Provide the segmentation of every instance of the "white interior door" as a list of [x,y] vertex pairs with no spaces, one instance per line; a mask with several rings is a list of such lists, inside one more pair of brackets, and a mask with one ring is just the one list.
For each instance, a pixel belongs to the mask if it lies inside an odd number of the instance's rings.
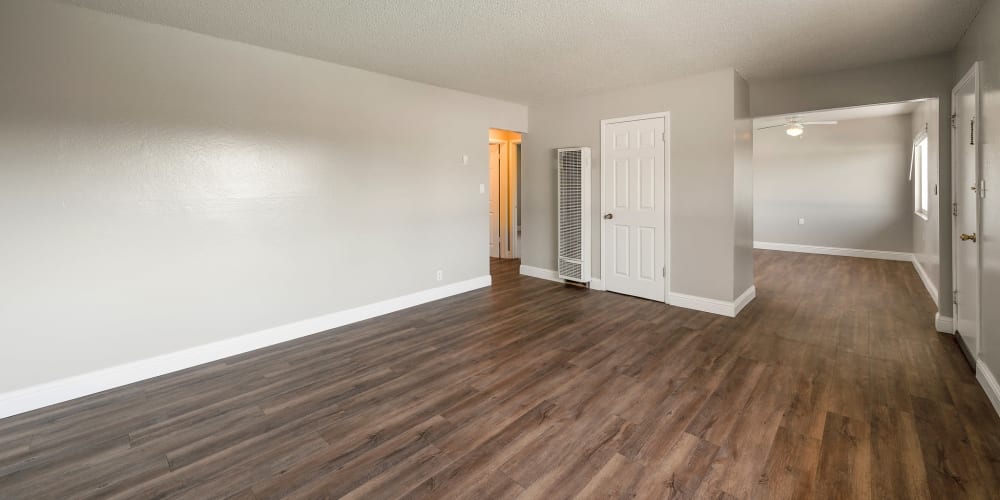
[[499,173],[498,177],[499,191],[499,217],[500,257],[507,259],[512,258],[510,242],[510,196],[509,179],[510,175],[509,154],[509,141],[499,145]]
[[667,206],[665,170],[666,139],[666,118],[661,116],[647,119],[605,121],[603,125],[602,164],[603,207],[603,274],[606,290],[663,302],[666,297],[666,216]]
[[979,228],[980,196],[979,172],[977,157],[978,140],[975,128],[977,118],[978,82],[975,67],[953,90],[954,135],[952,143],[954,159],[953,186],[955,210],[953,229],[955,239],[954,254],[955,324],[956,333],[974,361],[979,352],[980,309],[980,269],[979,240],[981,233]]
[[489,164],[490,186],[490,257],[500,257],[500,219],[500,144],[490,144],[490,157]]

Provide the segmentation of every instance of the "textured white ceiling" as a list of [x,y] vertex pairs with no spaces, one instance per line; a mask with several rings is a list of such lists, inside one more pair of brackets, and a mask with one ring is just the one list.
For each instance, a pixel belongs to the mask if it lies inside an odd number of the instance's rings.
[[653,82],[733,66],[748,79],[803,75],[949,51],[954,47],[984,0],[379,0],[61,0],[70,3],[143,20],[451,88],[528,103]]

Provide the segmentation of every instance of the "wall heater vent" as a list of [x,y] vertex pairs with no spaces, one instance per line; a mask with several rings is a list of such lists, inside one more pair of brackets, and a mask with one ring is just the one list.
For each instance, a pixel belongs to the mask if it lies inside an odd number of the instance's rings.
[[589,147],[557,149],[558,219],[558,274],[561,279],[584,283],[591,282],[590,233],[590,209],[591,153]]

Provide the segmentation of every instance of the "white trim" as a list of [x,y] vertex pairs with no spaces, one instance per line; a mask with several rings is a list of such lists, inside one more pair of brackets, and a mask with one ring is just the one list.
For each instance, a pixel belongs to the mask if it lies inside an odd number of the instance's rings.
[[[957,115],[957,107],[956,91],[971,81],[974,85],[974,94],[975,98],[973,118],[977,125],[972,129],[975,159],[975,176],[978,185],[983,178],[981,165],[981,97],[980,62],[975,61],[959,82],[953,87],[951,95],[952,117]],[[973,350],[973,357],[978,357],[981,348],[982,324],[982,252],[977,242],[976,282],[977,294],[979,301],[976,321],[977,325],[976,346],[966,346]],[[961,231],[952,216],[952,263],[952,280],[951,287],[953,292],[957,289],[956,285],[959,278],[957,257]],[[956,155],[959,148],[951,147],[952,203],[956,202],[959,187],[956,181],[958,170],[956,166]],[[982,236],[982,200],[981,195],[976,197],[976,232]],[[958,322],[960,304],[955,304],[953,310],[953,324]],[[952,126],[951,133],[952,145],[956,144],[958,129]]]
[[995,411],[1000,415],[1000,385],[986,364],[982,360],[977,360],[976,365],[976,377],[982,387],[986,393]]
[[673,306],[696,310],[729,317],[734,317],[755,298],[756,294],[755,286],[751,286],[734,301],[727,301],[696,296],[672,292],[669,295],[669,304]]
[[[600,261],[601,275],[606,275],[605,228],[606,224],[603,216],[607,213],[605,201],[606,193],[604,180],[605,176],[605,151],[606,127],[611,124],[649,119],[660,118],[664,119],[664,181],[665,185],[664,194],[665,221],[664,230],[664,266],[666,270],[666,275],[664,281],[664,302],[670,304],[672,270],[671,265],[671,218],[672,214],[671,205],[672,196],[671,167],[671,126],[670,111],[600,120],[600,181],[601,186],[600,201],[600,250],[601,257]],[[602,290],[606,290],[602,281]]]
[[0,419],[184,369],[314,334],[418,305],[456,295],[491,285],[491,276],[487,275],[370,304],[199,346],[143,360],[128,363],[0,394]]
[[756,298],[756,289],[754,285],[752,285],[734,301],[734,312],[733,317],[737,316],[740,312]]
[[864,258],[899,261],[913,261],[913,253],[886,251],[857,249],[804,245],[768,242],[754,241],[754,249],[760,249],[815,254]]
[[[520,274],[527,276],[551,281],[559,283],[566,283],[568,282],[560,278],[557,271],[533,266],[521,265],[520,268]],[[594,278],[593,277],[589,283],[589,289],[596,291],[605,291],[603,280]]]
[[563,280],[559,278],[558,272],[553,270],[547,269],[524,265],[520,265],[520,274],[527,276],[563,283]]
[[953,318],[941,315],[940,313],[935,313],[935,327],[936,331],[943,333],[951,334],[955,334],[954,327]]
[[[756,296],[755,286],[751,286],[733,302],[676,293],[669,293],[667,304],[678,307],[696,310],[731,317],[738,315]],[[557,272],[552,270],[530,266],[522,265],[519,274],[560,283],[565,283],[558,276]],[[590,290],[605,291],[603,280],[593,279],[590,283]]]
[[[924,168],[929,166],[929,160],[927,156],[929,153],[929,137],[926,129],[918,133],[911,147],[911,162],[912,176],[914,183],[914,214],[920,217],[924,220],[929,220],[929,211],[931,195],[930,190],[930,183],[928,178],[929,170]],[[921,165],[915,164],[916,155],[915,150],[924,142],[923,149],[927,151],[921,151]],[[921,206],[925,193],[928,200],[928,207]]]
[[936,305],[939,305],[939,294],[938,290],[920,263],[916,255],[913,255],[912,262],[917,273],[927,290]]

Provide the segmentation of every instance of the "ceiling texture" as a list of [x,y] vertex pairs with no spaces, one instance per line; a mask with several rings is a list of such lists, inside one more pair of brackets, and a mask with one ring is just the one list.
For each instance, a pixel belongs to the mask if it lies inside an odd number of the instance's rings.
[[807,75],[951,51],[973,19],[984,0],[423,0],[60,0],[68,3],[218,37],[446,87],[528,104],[656,82],[733,66],[748,80]]

